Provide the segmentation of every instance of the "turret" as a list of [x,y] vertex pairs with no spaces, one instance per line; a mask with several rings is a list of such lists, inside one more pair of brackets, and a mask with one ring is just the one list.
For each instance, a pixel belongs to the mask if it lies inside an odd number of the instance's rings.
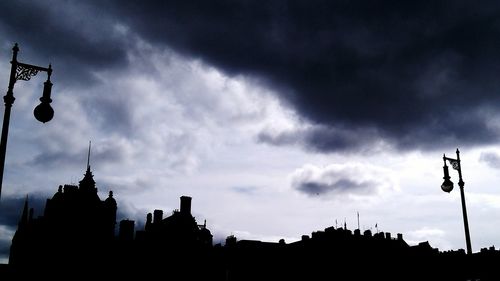
[[108,235],[110,235],[110,237],[114,237],[115,231],[116,219],[117,205],[116,201],[113,197],[113,191],[110,191],[108,197],[104,202],[104,206],[106,211],[106,217],[107,215],[106,222],[105,222],[108,227]]

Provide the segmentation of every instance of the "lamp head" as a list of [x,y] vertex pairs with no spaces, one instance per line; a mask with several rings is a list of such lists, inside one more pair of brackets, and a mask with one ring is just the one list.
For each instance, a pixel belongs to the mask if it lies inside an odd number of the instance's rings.
[[448,193],[452,191],[454,186],[453,182],[449,179],[445,179],[442,185],[441,184],[441,188],[443,191]]
[[445,166],[443,166],[444,175],[443,179],[444,179],[443,185],[442,183],[441,188],[444,192],[450,193],[453,189],[453,183],[450,179],[448,167],[445,163]]
[[34,115],[37,120],[43,123],[45,123],[49,121],[53,118],[54,114],[54,111],[50,105],[52,101],[51,97],[50,99],[51,91],[52,84],[49,78],[44,84],[44,88],[42,97],[40,99],[41,103],[37,106],[35,107],[34,111]]
[[53,117],[54,115],[54,111],[50,105],[49,103],[42,102],[37,106],[35,107],[34,111],[34,115],[37,120],[43,123],[49,122]]

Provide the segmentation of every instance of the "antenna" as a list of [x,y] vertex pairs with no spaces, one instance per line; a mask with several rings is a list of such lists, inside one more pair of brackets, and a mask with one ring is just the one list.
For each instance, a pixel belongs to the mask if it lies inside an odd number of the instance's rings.
[[359,210],[357,213],[357,217],[358,229],[360,230],[359,214]]
[[88,154],[87,165],[87,169],[90,169],[90,158],[91,146],[91,142],[89,139],[89,145]]

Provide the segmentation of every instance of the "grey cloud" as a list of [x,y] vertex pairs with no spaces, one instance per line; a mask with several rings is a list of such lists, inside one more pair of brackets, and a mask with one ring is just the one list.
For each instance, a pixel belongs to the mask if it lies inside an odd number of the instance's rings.
[[316,181],[317,180],[295,182],[294,187],[299,191],[306,194],[311,196],[318,195],[324,195],[330,193],[335,193],[339,194],[348,193],[371,193],[373,188],[374,188],[378,185],[374,182],[364,182],[358,183],[353,180],[345,178],[341,178],[331,183],[321,182],[321,179]]
[[306,165],[292,173],[291,178],[292,187],[296,190],[309,196],[334,197],[340,197],[352,195],[370,196],[378,194],[382,188],[394,188],[393,184],[389,178],[381,171],[369,166],[359,165],[331,165],[323,167],[319,167],[311,165]]
[[500,168],[500,155],[494,152],[482,152],[478,161],[486,163],[490,167],[495,169]]
[[117,227],[119,226],[119,222],[122,220],[126,219],[133,220],[135,223],[135,229],[138,230],[143,230],[145,225],[146,217],[147,213],[152,211],[148,211],[144,209],[139,209],[135,208],[132,204],[121,201],[118,200],[117,221],[118,222]]
[[82,158],[82,155],[77,155],[76,153],[68,151],[45,151],[37,155],[27,164],[30,165],[48,168],[54,168],[63,166],[64,167],[83,167],[84,163],[78,160]]
[[104,93],[100,93],[97,97],[92,97],[85,100],[85,107],[87,112],[89,112],[89,119],[94,124],[100,126],[102,130],[106,131],[110,133],[117,132],[123,135],[132,135],[134,126],[133,117],[133,111],[131,103],[134,99],[130,99],[128,100],[119,93],[115,92],[108,92]]
[[236,187],[232,187],[232,190],[240,194],[247,195],[255,195],[257,188],[252,186],[234,186]]
[[[42,167],[46,169],[51,169],[61,167],[85,168],[87,158],[88,148],[83,150],[73,151],[66,148],[60,148],[56,150],[52,149],[46,149],[42,152],[38,154],[26,164],[33,166]],[[100,142],[97,146],[95,142],[91,152],[91,159],[93,163],[97,163],[99,166],[103,166],[109,163],[117,163],[123,161],[125,158],[126,152],[124,147],[117,143],[108,143]]]

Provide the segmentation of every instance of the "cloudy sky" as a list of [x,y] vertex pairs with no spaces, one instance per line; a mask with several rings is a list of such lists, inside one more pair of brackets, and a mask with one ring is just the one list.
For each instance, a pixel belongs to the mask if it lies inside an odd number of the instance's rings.
[[[500,191],[497,185],[500,181],[500,6],[497,2],[465,3],[458,1],[366,1],[148,1],[0,1],[0,84],[7,91],[13,43],[20,43],[19,61],[42,66],[52,65],[54,120],[42,125],[31,114],[41,95],[45,73],[16,83],[0,208],[0,260],[5,261],[26,194],[38,215],[42,213],[44,200],[55,193],[59,184],[77,183],[84,175],[89,139],[92,143],[91,165],[102,199],[112,189],[118,202],[120,219],[131,218],[141,225],[147,213],[159,208],[167,212],[178,208],[180,195],[193,196],[193,213],[200,224],[205,218],[218,243],[231,233],[244,239],[291,242],[310,232],[345,223],[351,229],[357,228],[356,212],[360,214],[360,228],[403,234],[410,244],[426,241],[443,250],[465,248],[460,196],[456,189],[449,194],[441,192],[443,153],[455,158],[455,148],[460,147],[473,250],[500,244]],[[457,172],[451,169],[452,182],[458,182]]]

